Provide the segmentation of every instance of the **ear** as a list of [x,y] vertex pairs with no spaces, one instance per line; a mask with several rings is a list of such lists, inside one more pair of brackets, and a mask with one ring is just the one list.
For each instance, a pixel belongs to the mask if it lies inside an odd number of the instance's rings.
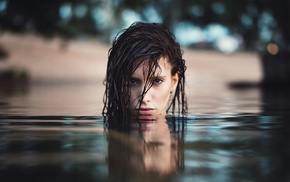
[[177,73],[171,77],[171,87],[170,91],[172,92],[175,91],[178,83],[179,77]]

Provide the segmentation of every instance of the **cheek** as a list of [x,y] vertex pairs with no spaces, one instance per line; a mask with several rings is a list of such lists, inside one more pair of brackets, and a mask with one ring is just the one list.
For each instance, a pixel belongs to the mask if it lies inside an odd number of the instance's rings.
[[166,104],[169,100],[170,96],[170,91],[166,90],[166,92],[164,92],[163,98],[165,102],[166,100]]
[[139,95],[138,95],[136,90],[135,89],[131,89],[130,100],[130,108],[135,108],[133,107],[137,104],[138,98]]
[[136,97],[132,95],[130,97],[130,106],[131,108],[133,104],[134,105],[135,100],[136,102]]
[[157,93],[156,95],[157,99],[161,101],[161,102],[165,102],[166,101],[167,103],[170,97],[171,86],[169,84],[167,85],[161,89],[156,92]]

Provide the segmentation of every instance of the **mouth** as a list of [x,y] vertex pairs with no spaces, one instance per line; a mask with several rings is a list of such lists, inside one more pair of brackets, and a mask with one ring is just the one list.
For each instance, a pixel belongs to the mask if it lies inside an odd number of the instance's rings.
[[141,108],[136,110],[139,115],[152,115],[155,109],[153,108]]

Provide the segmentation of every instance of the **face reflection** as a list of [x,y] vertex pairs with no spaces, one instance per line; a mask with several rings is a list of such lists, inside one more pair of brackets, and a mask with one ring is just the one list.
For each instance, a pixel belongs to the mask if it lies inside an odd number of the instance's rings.
[[129,83],[131,92],[130,99],[130,112],[134,115],[138,115],[142,117],[153,115],[165,115],[168,104],[170,97],[170,93],[175,91],[178,82],[178,78],[177,74],[171,76],[171,65],[166,57],[161,57],[158,62],[159,66],[156,71],[156,72],[151,81],[152,81],[153,85],[144,96],[143,100],[141,101],[140,97],[142,94],[145,84],[147,76],[146,71],[147,65],[146,67],[147,62],[146,61],[140,64],[139,66],[132,75]]
[[134,167],[136,169],[146,172],[156,172],[159,174],[169,174],[176,171],[178,167],[177,165],[178,157],[177,146],[177,142],[171,135],[165,118],[154,118],[154,122],[140,122],[132,123],[132,129],[130,134],[132,138],[133,144],[135,150],[130,156],[130,162]]

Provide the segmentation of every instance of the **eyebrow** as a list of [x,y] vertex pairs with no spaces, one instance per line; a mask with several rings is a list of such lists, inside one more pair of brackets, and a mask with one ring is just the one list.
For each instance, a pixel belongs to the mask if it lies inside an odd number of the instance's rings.
[[[157,75],[153,77],[151,78],[153,79],[157,79],[155,78],[163,79],[163,81],[166,77],[166,75]],[[130,79],[134,79],[140,81],[144,79],[137,78],[139,77],[131,76]]]
[[164,75],[157,75],[152,78],[160,78],[165,79],[167,77]]
[[130,79],[132,79],[141,80],[141,79],[137,77],[131,76]]
[[[163,79],[167,77],[168,76],[164,70],[164,72],[162,71],[159,73],[154,73],[156,74],[151,77],[154,78],[163,78]],[[135,76],[135,72],[129,77],[131,78],[140,80],[144,80],[142,79],[139,78],[142,77],[142,76],[138,74],[136,75]],[[143,75],[145,79],[146,77],[147,79],[147,76]]]

